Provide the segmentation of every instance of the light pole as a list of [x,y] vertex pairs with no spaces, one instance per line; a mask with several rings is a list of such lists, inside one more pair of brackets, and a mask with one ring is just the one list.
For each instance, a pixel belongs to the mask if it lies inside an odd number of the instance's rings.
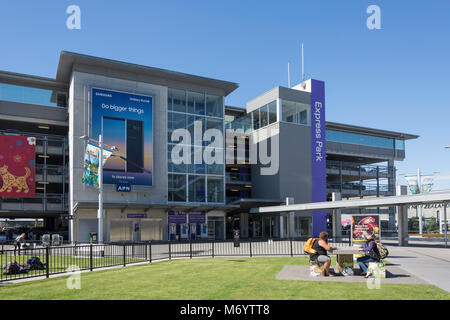
[[[447,212],[447,205],[448,205],[445,201],[444,203],[444,225],[445,243],[445,247],[447,247],[448,237],[447,231],[448,229]],[[446,146],[445,149],[450,149],[450,145],[448,146]]]
[[[103,149],[105,144],[103,142],[103,135],[100,133],[98,141],[95,140],[87,136],[80,137],[80,139],[86,140],[90,140],[98,143],[100,149],[99,153],[98,176],[99,189],[98,202],[98,212],[97,216],[98,220],[98,232],[97,236],[99,245],[103,243],[103,226],[104,222],[103,201]],[[118,151],[118,147],[106,145],[113,151]]]

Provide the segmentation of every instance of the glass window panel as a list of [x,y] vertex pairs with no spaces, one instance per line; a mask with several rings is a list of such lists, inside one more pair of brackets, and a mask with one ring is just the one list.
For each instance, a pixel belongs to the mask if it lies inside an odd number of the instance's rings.
[[292,102],[282,100],[282,121],[291,123],[295,123],[296,119],[296,115],[297,111],[296,104]]
[[[221,133],[222,137],[222,141],[224,139],[223,130],[223,120],[220,120],[208,118],[207,120],[206,118],[206,130],[212,129],[216,129],[217,130]],[[209,145],[213,142],[215,141],[213,137],[212,142],[206,142],[205,146]],[[224,141],[223,142],[224,144]]]
[[260,114],[259,110],[260,109],[256,110],[251,113],[252,115],[253,126],[253,130],[256,130],[260,128],[261,126],[260,118]]
[[223,178],[209,177],[208,178],[208,202],[221,203],[225,202],[224,201],[224,182]]
[[188,91],[188,113],[191,113],[201,115],[205,115],[205,94],[201,93],[194,92]]
[[277,105],[276,101],[274,101],[268,104],[269,120],[269,124],[275,123],[277,120]]
[[327,130],[326,134],[328,141],[336,142],[353,144],[362,145],[373,147],[385,148],[390,149],[394,149],[394,139],[372,136],[347,132],[332,130]]
[[[168,142],[173,142],[171,137],[174,130],[178,129],[182,129],[186,128],[186,115],[184,114],[169,112],[168,115]],[[173,141],[176,142],[178,141]]]
[[169,88],[168,91],[168,109],[171,110],[179,112],[186,112],[186,94],[185,90],[175,89]]
[[268,105],[265,105],[259,109],[260,111],[261,128],[262,127],[264,127],[268,125],[269,124],[268,113]]
[[168,177],[168,201],[185,202],[186,202],[186,175],[181,175],[169,174]]
[[[191,146],[191,164],[188,165],[188,169],[189,173],[205,174],[206,172],[206,164],[204,163],[203,154],[203,147],[200,146],[198,147]],[[195,163],[195,155],[194,151],[196,151],[199,157],[201,157],[201,163]]]
[[307,125],[308,123],[308,116],[307,118],[308,113],[307,110],[304,110],[300,111],[299,115],[300,121],[299,123],[303,125]]
[[205,176],[193,175],[189,175],[189,202],[205,202]]
[[0,100],[33,104],[49,106],[54,106],[67,107],[67,93],[53,90],[13,85],[4,83],[0,83]]
[[218,96],[206,94],[206,115],[208,116],[219,117],[223,118],[223,98],[222,96]]
[[[172,149],[174,148],[175,144],[169,144],[168,147],[168,171],[170,172],[181,173],[185,173],[187,169],[188,164],[182,164],[184,163],[178,164],[174,164],[172,160]],[[181,151],[179,156],[181,157],[185,156],[183,154],[183,151]]]
[[403,140],[396,140],[396,149],[399,150],[405,150],[405,141]]
[[207,164],[208,174],[220,175],[223,175],[224,171],[224,165],[222,164],[215,164],[217,163],[208,165]]

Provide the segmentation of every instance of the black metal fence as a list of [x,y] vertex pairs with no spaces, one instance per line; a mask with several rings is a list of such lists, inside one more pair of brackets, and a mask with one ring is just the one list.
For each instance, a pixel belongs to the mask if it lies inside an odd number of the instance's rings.
[[[240,239],[238,243],[233,240],[216,241],[206,240],[184,241],[153,241],[137,243],[78,244],[42,247],[38,246],[15,250],[9,246],[1,246],[0,263],[1,268],[0,282],[26,278],[41,277],[76,271],[81,271],[118,266],[124,266],[132,264],[174,259],[181,258],[208,257],[229,257],[234,256],[247,257],[270,256],[284,256],[291,257],[305,255],[303,249],[306,239],[293,238],[289,239]],[[349,239],[329,240],[330,246],[350,246]],[[17,267],[7,267],[11,264],[17,265]]]

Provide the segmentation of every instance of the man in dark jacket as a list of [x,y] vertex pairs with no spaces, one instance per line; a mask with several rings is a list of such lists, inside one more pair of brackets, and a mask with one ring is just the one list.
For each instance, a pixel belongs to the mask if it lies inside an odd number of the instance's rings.
[[366,264],[370,262],[379,262],[380,260],[380,253],[379,253],[377,245],[373,236],[371,235],[367,235],[366,238],[366,244],[367,244],[366,248],[360,249],[360,251],[362,251],[366,253],[367,254],[363,257],[358,258],[357,261],[362,271],[362,274],[367,278],[371,276],[371,273],[369,272]]

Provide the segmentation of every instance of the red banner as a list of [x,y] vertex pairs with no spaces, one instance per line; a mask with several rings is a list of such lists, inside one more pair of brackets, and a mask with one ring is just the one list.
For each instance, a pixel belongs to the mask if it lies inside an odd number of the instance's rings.
[[0,197],[24,197],[31,198],[35,197],[35,151],[36,139],[33,137],[29,137],[10,135],[0,135]]

